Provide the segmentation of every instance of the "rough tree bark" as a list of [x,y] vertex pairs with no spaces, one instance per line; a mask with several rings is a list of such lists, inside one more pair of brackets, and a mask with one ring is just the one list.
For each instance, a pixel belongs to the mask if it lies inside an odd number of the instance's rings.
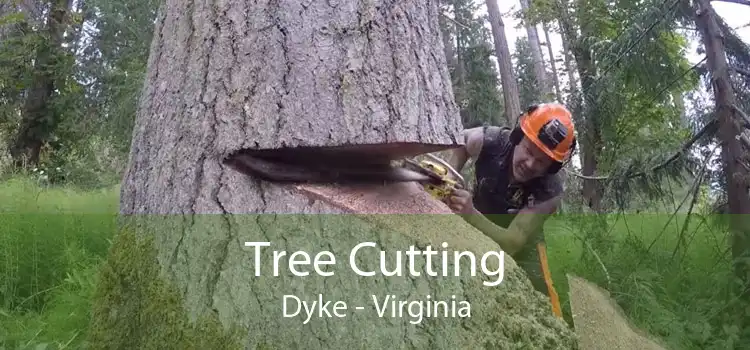
[[494,45],[499,68],[504,99],[505,112],[505,116],[510,126],[515,125],[516,120],[521,113],[520,99],[517,81],[513,73],[511,57],[504,29],[505,29],[497,1],[498,0],[486,0],[486,4],[490,23],[494,40]]
[[[378,250],[385,250],[387,268],[393,268],[396,251],[427,245],[476,253],[500,248],[455,215],[416,216],[364,215],[371,213],[451,214],[445,205],[429,197],[416,183],[366,187],[283,185],[246,177],[222,165],[222,156],[243,148],[279,149],[284,147],[352,145],[364,152],[380,148],[395,157],[457,146],[461,124],[453,98],[440,35],[437,3],[412,0],[337,3],[288,1],[262,4],[233,0],[210,3],[187,0],[168,0],[160,11],[151,50],[142,101],[133,136],[130,163],[122,184],[121,211],[125,223],[104,266],[94,307],[91,340],[94,348],[281,348],[330,349],[363,347],[509,348],[525,342],[532,348],[562,349],[575,347],[575,338],[563,322],[553,316],[547,299],[533,290],[529,281],[510,258],[488,263],[492,266],[504,265],[504,282],[492,288],[481,284],[492,277],[471,277],[467,259],[461,259],[462,277],[360,277],[349,267],[349,252],[360,242],[377,242],[377,248],[364,247],[356,264],[369,270],[379,269]],[[416,324],[407,312],[401,317],[378,317],[371,298],[391,295],[399,300],[441,300],[471,301],[471,318],[429,317]],[[348,303],[347,317],[319,317],[316,312],[306,324],[306,315],[284,318],[282,304],[286,293],[311,302],[321,298]],[[336,263],[322,268],[336,273],[328,277],[319,276],[310,266],[298,268],[312,273],[305,277],[292,276],[284,261],[298,249],[312,255],[324,250],[332,251]],[[255,252],[243,242],[270,242],[271,246],[262,249],[261,276],[255,276]],[[273,275],[271,250],[286,250],[278,277]],[[424,261],[418,258],[415,268],[425,274]],[[363,215],[304,215],[346,213]],[[440,270],[442,258],[432,262]],[[251,215],[197,215],[210,213]],[[157,219],[146,214],[166,214]]]

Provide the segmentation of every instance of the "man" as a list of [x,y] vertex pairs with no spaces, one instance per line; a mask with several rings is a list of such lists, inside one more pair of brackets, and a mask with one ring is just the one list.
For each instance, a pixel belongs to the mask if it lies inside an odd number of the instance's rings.
[[563,187],[557,173],[575,148],[576,142],[571,113],[561,104],[541,104],[530,107],[519,119],[519,125],[514,129],[490,126],[464,130],[465,145],[454,152],[449,162],[459,172],[470,157],[475,161],[476,185],[473,195],[465,190],[457,190],[447,203],[453,211],[463,216],[466,220],[497,242],[504,251],[512,256],[527,273],[535,288],[552,299],[553,313],[562,318],[558,299],[548,271],[542,226],[547,215],[555,213],[560,203]]

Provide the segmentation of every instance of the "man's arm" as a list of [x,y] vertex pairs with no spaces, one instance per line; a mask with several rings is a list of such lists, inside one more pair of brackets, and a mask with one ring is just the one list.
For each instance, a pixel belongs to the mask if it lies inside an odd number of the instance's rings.
[[523,233],[519,239],[524,243],[532,235],[542,229],[544,224],[548,217],[556,212],[561,202],[561,196],[556,196],[531,207],[526,207],[520,210],[509,226],[509,229],[518,231]]
[[553,178],[551,182],[544,183],[533,191],[535,196],[542,201],[530,207],[526,207],[520,210],[507,229],[496,225],[475,209],[470,203],[470,195],[466,209],[468,210],[461,215],[466,221],[492,239],[506,252],[513,255],[522,249],[530,237],[539,232],[547,218],[556,212],[561,202],[562,185]]
[[476,159],[479,155],[483,145],[484,133],[482,127],[477,127],[475,128],[467,129],[462,132],[462,135],[464,139],[464,145],[452,151],[450,156],[447,161],[456,171],[461,172],[466,163],[470,159]]
[[521,209],[516,216],[507,229],[496,225],[472,207],[472,213],[462,214],[462,218],[489,237],[494,241],[508,254],[513,255],[522,249],[532,235],[540,230],[543,226],[547,218],[556,211],[562,197],[558,196],[533,206]]
[[520,236],[518,240],[523,243],[527,241],[529,237],[541,230],[546,220],[559,209],[562,199],[563,188],[560,180],[556,176],[552,176],[538,185],[532,192],[538,202],[529,207],[528,206],[518,211],[516,216],[509,226],[509,230],[519,232]]
[[527,239],[526,231],[522,229],[517,225],[511,224],[508,229],[502,227],[497,225],[488,219],[482,214],[472,207],[470,213],[466,213],[460,214],[463,219],[485,235],[489,237],[499,245],[503,251],[511,255],[515,254],[522,249]]

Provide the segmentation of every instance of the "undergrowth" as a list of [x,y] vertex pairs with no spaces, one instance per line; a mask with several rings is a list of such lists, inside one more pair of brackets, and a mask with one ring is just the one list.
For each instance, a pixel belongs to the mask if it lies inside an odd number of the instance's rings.
[[687,215],[657,214],[611,214],[604,232],[591,229],[597,218],[592,215],[567,216],[564,220],[553,222],[546,236],[552,273],[566,316],[570,321],[570,307],[566,274],[570,273],[587,279],[606,289],[634,324],[660,340],[672,349],[728,349],[743,348],[749,339],[747,333],[743,334],[738,324],[744,316],[743,307],[732,291],[733,277],[729,258],[727,233],[709,218],[695,213],[685,225]]
[[95,287],[98,267],[106,256],[111,237],[115,231],[115,216],[118,206],[118,193],[116,189],[82,192],[66,188],[47,188],[39,186],[37,181],[16,178],[0,183],[0,349],[45,349],[79,348],[84,341],[89,322],[90,299]]
[[[739,307],[733,301],[729,283],[731,278],[725,234],[700,216],[693,216],[686,230],[682,230],[685,216],[641,215],[612,215],[606,230],[602,230],[594,217],[562,215],[548,224],[546,231],[551,268],[566,316],[570,316],[565,273],[573,273],[608,289],[635,324],[667,343],[672,349],[724,349],[736,347],[742,336],[729,315]],[[118,199],[118,188],[99,191],[84,191],[65,188],[45,188],[30,180],[14,179],[0,183],[0,336],[0,349],[81,348],[85,345],[91,310],[90,300],[96,284],[97,269],[106,256],[115,227]]]

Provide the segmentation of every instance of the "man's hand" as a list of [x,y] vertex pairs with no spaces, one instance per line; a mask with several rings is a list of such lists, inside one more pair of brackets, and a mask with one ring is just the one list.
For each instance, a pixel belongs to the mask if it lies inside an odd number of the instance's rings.
[[471,214],[475,213],[472,200],[472,195],[469,191],[462,189],[456,189],[447,200],[447,204],[455,213],[464,214]]

